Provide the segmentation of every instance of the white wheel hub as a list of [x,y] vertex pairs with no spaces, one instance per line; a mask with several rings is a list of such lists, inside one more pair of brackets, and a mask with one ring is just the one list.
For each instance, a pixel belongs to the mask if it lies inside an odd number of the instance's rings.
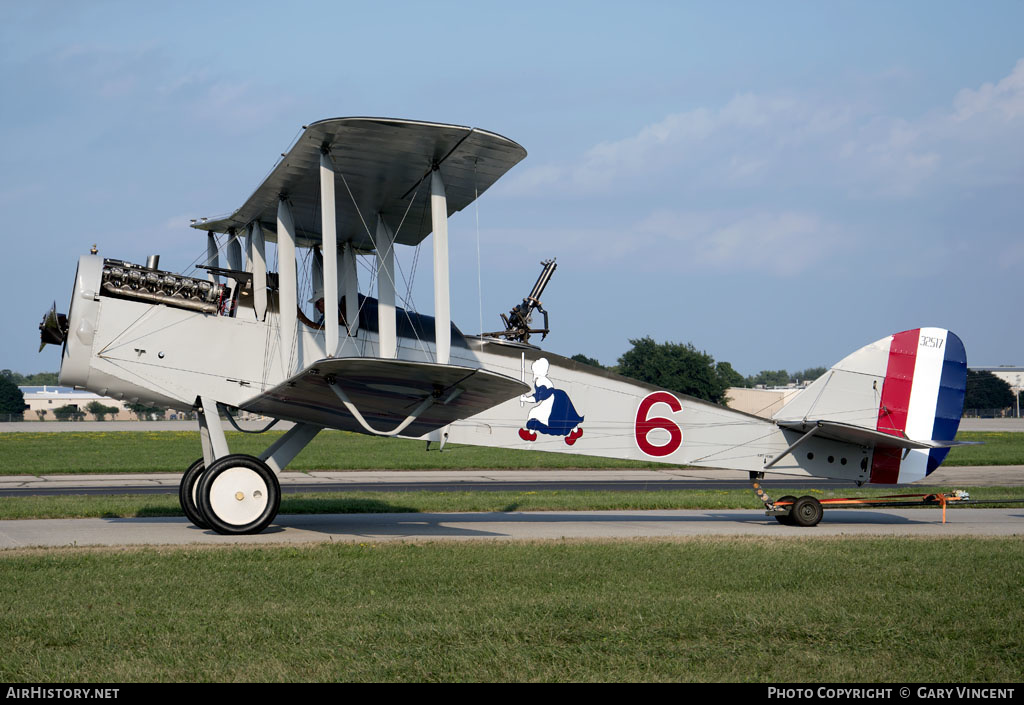
[[223,471],[211,482],[209,490],[210,505],[219,519],[229,524],[241,526],[254,522],[262,515],[268,505],[269,491],[263,478],[256,472],[246,467],[232,467]]

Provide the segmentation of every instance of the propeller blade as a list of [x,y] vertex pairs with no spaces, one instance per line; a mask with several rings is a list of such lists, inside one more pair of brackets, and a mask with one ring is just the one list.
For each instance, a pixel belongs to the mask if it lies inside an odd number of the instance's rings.
[[44,316],[42,321],[39,325],[41,343],[39,350],[41,353],[46,344],[62,345],[66,339],[68,330],[68,321],[66,315],[57,313],[56,308],[56,303],[54,302],[52,307]]

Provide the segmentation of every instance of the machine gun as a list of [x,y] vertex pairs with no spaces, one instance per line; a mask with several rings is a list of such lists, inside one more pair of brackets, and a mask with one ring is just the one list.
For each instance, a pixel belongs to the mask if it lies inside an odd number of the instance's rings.
[[[540,333],[543,340],[550,331],[548,321],[548,313],[542,306],[540,298],[552,275],[557,266],[554,258],[541,262],[543,269],[528,297],[524,298],[522,302],[511,309],[508,315],[500,314],[506,330],[483,334],[486,336],[527,343],[531,334]],[[537,329],[531,328],[532,315],[534,308],[544,315],[544,328]]]

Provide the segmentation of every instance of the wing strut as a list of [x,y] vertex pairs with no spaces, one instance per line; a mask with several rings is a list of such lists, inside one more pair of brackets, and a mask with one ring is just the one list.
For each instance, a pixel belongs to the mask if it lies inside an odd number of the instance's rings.
[[376,234],[374,241],[377,259],[378,313],[379,358],[397,358],[397,323],[395,303],[396,294],[395,275],[395,255],[394,248],[395,236],[386,225],[382,215],[377,213]]
[[435,166],[431,176],[431,208],[433,231],[434,285],[436,362],[440,364],[448,364],[450,359],[451,333],[449,276],[449,262],[446,193],[440,170]]
[[291,376],[295,372],[297,353],[297,318],[295,314],[297,310],[297,284],[295,224],[285,195],[280,195],[278,205],[277,223],[278,253],[278,298],[279,302],[278,313],[280,338],[279,342],[285,377]]
[[257,321],[263,321],[266,313],[268,303],[267,288],[267,268],[266,263],[265,240],[261,225],[257,220],[249,225],[248,234],[248,255],[252,270],[253,278],[252,283],[253,291],[255,316]]
[[321,229],[322,235],[324,311],[326,356],[331,357],[336,356],[339,343],[338,276],[337,237],[335,193],[335,174],[332,162],[328,153],[322,148],[320,156],[319,172],[321,188],[321,210],[322,218]]
[[790,446],[764,466],[766,470],[772,467],[792,452],[799,446],[818,432],[821,427],[820,424],[814,426],[793,443]]
[[[367,432],[375,435],[392,437],[396,436],[412,423],[425,411],[439,399],[432,395],[425,398],[416,409],[391,431],[383,431],[373,428],[364,418],[341,387],[337,385],[333,376],[328,376],[325,380],[330,388],[353,416]],[[460,388],[455,390],[444,399],[441,403],[445,404],[449,403],[459,396],[464,391]]]

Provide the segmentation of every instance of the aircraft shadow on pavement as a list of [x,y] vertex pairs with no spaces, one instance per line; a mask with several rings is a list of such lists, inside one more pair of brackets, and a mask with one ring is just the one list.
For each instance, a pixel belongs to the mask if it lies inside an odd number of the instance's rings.
[[[381,537],[438,538],[489,537],[511,536],[506,532],[492,530],[481,525],[496,524],[540,525],[545,524],[688,524],[713,522],[717,524],[760,525],[772,530],[777,528],[782,536],[798,535],[802,532],[814,532],[814,528],[789,527],[778,524],[775,520],[756,510],[740,511],[729,513],[718,511],[688,511],[684,513],[585,513],[550,512],[520,513],[516,512],[442,513],[283,514],[263,534],[279,533],[292,529],[315,532],[327,535],[367,538]],[[848,524],[862,526],[934,524],[937,518],[923,513],[920,520],[879,511],[837,510],[833,513],[826,512],[822,524]],[[482,528],[469,528],[478,523]]]
[[[435,513],[402,512],[400,508],[380,502],[370,502],[380,505],[377,511],[332,514],[318,513],[279,515],[273,524],[258,535],[272,540],[292,532],[311,532],[324,535],[370,540],[381,538],[492,538],[511,537],[513,533],[483,527],[489,524],[541,525],[546,524],[674,524],[713,523],[723,525],[762,526],[771,531],[777,530],[779,536],[813,536],[816,529],[784,526],[757,510],[736,510],[729,512],[718,510],[683,510],[678,513],[652,512],[521,512]],[[868,526],[912,525],[937,523],[938,519],[931,511],[921,511],[920,520],[884,511],[856,510],[832,510],[825,513],[822,524]],[[215,531],[198,528],[183,517],[155,517],[107,518],[112,523],[154,523],[170,525],[182,524],[193,537],[203,536],[216,537]],[[608,536],[597,531],[594,538]]]

